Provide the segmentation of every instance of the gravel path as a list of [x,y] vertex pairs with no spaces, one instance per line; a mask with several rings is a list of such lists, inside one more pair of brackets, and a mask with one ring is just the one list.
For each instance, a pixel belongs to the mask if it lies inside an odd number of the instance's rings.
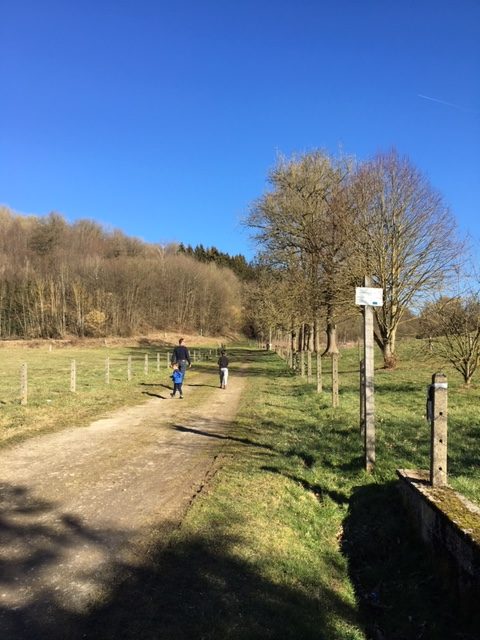
[[234,378],[227,390],[209,389],[207,399],[202,386],[213,386],[216,379],[212,374],[201,374],[194,379],[197,385],[188,386],[185,400],[156,397],[141,405],[121,410],[84,428],[73,428],[57,433],[34,438],[0,453],[0,639],[5,640],[30,640],[37,638],[63,637],[59,629],[65,616],[82,615],[94,605],[108,599],[109,590],[117,584],[125,571],[148,563],[148,546],[167,539],[173,527],[178,526],[187,508],[212,471],[231,422],[235,417],[243,387],[243,377]]

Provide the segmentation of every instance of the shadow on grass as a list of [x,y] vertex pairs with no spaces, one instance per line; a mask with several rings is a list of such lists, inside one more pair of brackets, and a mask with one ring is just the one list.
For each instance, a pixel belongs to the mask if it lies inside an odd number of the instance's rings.
[[392,640],[473,640],[478,638],[480,616],[471,612],[458,613],[460,604],[450,592],[438,570],[432,553],[420,539],[410,524],[399,494],[396,481],[381,485],[372,484],[355,488],[351,497],[348,515],[343,524],[342,550],[348,560],[350,577],[355,587],[361,615],[370,637]]
[[157,383],[147,383],[141,382],[143,383],[139,383],[139,386],[146,387],[156,387],[156,388],[160,387],[171,390],[173,388],[167,384]]
[[306,490],[312,493],[320,500],[326,495],[339,505],[347,504],[349,500],[348,496],[344,493],[333,490],[330,490],[316,483],[311,483],[302,478],[289,473],[277,467],[264,465],[260,468],[263,470],[271,473],[278,474],[299,484]]
[[[35,499],[25,488],[3,484],[0,511],[0,548],[2,552],[2,588],[10,593],[10,601],[0,600],[0,637],[4,640],[165,640],[225,639],[248,640],[262,639],[309,640],[339,637],[337,624],[356,623],[356,611],[320,579],[311,593],[294,585],[279,585],[262,574],[261,566],[242,560],[234,550],[238,540],[228,535],[219,523],[212,523],[207,535],[194,535],[175,542],[172,533],[179,523],[166,521],[151,543],[148,556],[121,563],[109,549],[109,539],[128,541],[125,532],[115,530],[91,531],[74,517],[58,512],[58,506]],[[40,582],[44,570],[62,575],[65,550],[87,544],[97,553],[108,558],[107,566],[101,572],[97,566],[83,566],[79,581],[74,580],[65,591]],[[82,604],[84,586],[92,587],[97,584],[105,590],[103,598],[87,607]],[[9,554],[9,544],[22,543],[22,554]],[[226,509],[225,520],[231,523],[235,516]],[[81,599],[75,600],[77,590]]]
[[326,459],[323,462],[324,466],[328,467],[332,469],[341,471],[346,472],[357,472],[361,470],[364,466],[364,459],[363,455],[355,455],[343,462],[335,461],[333,464],[330,460]]
[[96,630],[102,630],[102,640],[164,640],[225,639],[252,640],[270,638],[304,640],[336,637],[329,618],[333,614],[347,621],[353,621],[355,612],[326,586],[322,590],[321,600],[295,589],[276,585],[260,575],[254,568],[233,555],[230,551],[236,540],[223,537],[212,540],[196,536],[156,554],[148,568],[134,571],[131,577],[115,591],[109,604],[93,616],[86,627],[88,637],[95,637]]

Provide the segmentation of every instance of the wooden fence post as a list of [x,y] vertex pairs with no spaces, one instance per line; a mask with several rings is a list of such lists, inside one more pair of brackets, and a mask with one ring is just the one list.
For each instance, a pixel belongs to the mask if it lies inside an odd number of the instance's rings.
[[70,390],[72,393],[76,393],[76,360],[71,360],[70,373]]
[[334,353],[332,356],[332,407],[338,407],[339,403],[339,386],[338,363],[338,354]]
[[359,415],[360,433],[364,438],[365,432],[365,364],[363,358],[360,362],[360,398]]
[[161,353],[157,352],[156,357],[156,369],[158,373],[160,370],[160,354]]
[[322,380],[322,367],[321,354],[319,350],[317,350],[316,355],[316,371],[317,389],[317,393],[322,393],[323,389]]
[[20,388],[21,395],[20,399],[21,405],[27,405],[28,399],[28,378],[27,363],[22,363],[20,371],[20,384],[21,390]]
[[[372,473],[375,463],[375,418],[374,395],[374,314],[372,306],[364,305],[364,343],[365,391],[364,395],[365,409],[365,470]],[[365,277],[365,285],[368,286],[371,281]]]
[[108,356],[105,360],[105,382],[106,384],[110,384],[110,360]]
[[131,381],[132,375],[132,357],[130,354],[127,359],[127,381]]
[[149,370],[149,358],[148,354],[145,354],[144,359],[144,374],[147,375]]
[[171,353],[167,352],[166,361],[166,365],[168,369],[170,366],[170,354]]

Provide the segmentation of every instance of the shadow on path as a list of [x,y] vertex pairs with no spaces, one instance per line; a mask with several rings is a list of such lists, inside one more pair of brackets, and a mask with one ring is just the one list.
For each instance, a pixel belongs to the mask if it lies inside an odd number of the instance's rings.
[[166,399],[168,398],[167,396],[163,396],[160,394],[153,393],[148,391],[142,391],[142,394],[145,395],[162,399]]
[[[318,584],[310,595],[294,586],[284,587],[273,583],[254,565],[239,558],[234,549],[237,540],[226,535],[219,523],[213,523],[206,536],[198,535],[175,542],[171,535],[178,523],[165,522],[152,543],[147,557],[141,563],[137,557],[133,566],[111,558],[108,571],[86,570],[82,578],[86,583],[99,582],[105,587],[105,598],[88,607],[72,606],[71,594],[66,595],[49,583],[20,595],[17,602],[0,600],[0,637],[4,640],[135,640],[256,639],[311,640],[336,638],[338,620],[355,624],[355,611],[326,584]],[[66,549],[87,543],[104,552],[110,539],[126,536],[122,531],[92,531],[67,514],[61,514],[54,505],[34,499],[24,487],[3,485],[0,512],[1,586],[3,592],[14,592],[20,583],[34,586],[45,570],[65,571],[61,560]],[[226,507],[225,516],[230,523],[238,517]],[[12,545],[21,546],[21,553],[10,554]],[[170,538],[168,546],[162,540]]]
[[183,426],[185,425],[176,424],[172,426],[176,431],[191,433],[196,435],[208,437],[222,440],[235,442],[268,450],[274,450],[272,446],[256,442],[247,438],[244,438],[221,434],[199,429]]
[[[66,556],[86,546],[104,558],[112,541],[120,544],[126,540],[125,532],[114,530],[91,530],[76,517],[60,511],[57,505],[37,498],[25,487],[2,483],[0,489],[0,637],[4,640],[35,640],[68,637],[64,632],[64,626],[70,624],[72,599],[66,607],[61,604],[62,594],[60,583],[68,583],[67,568],[63,566]],[[85,583],[97,582],[101,584],[102,579],[96,575],[84,575]],[[63,571],[63,579],[55,583],[56,578]]]

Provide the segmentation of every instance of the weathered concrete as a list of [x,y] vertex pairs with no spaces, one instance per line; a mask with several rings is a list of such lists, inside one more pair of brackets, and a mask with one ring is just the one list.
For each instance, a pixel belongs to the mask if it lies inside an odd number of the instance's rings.
[[431,452],[430,481],[433,486],[447,486],[447,462],[448,436],[447,413],[448,384],[446,375],[439,373],[435,373],[432,377],[432,383],[430,387],[429,400],[431,397]]
[[435,487],[431,486],[428,472],[408,470],[396,470],[400,480],[399,487],[405,504],[421,534],[422,538],[431,547],[432,551],[466,604],[478,603],[480,592],[480,508],[472,503],[448,486]]

